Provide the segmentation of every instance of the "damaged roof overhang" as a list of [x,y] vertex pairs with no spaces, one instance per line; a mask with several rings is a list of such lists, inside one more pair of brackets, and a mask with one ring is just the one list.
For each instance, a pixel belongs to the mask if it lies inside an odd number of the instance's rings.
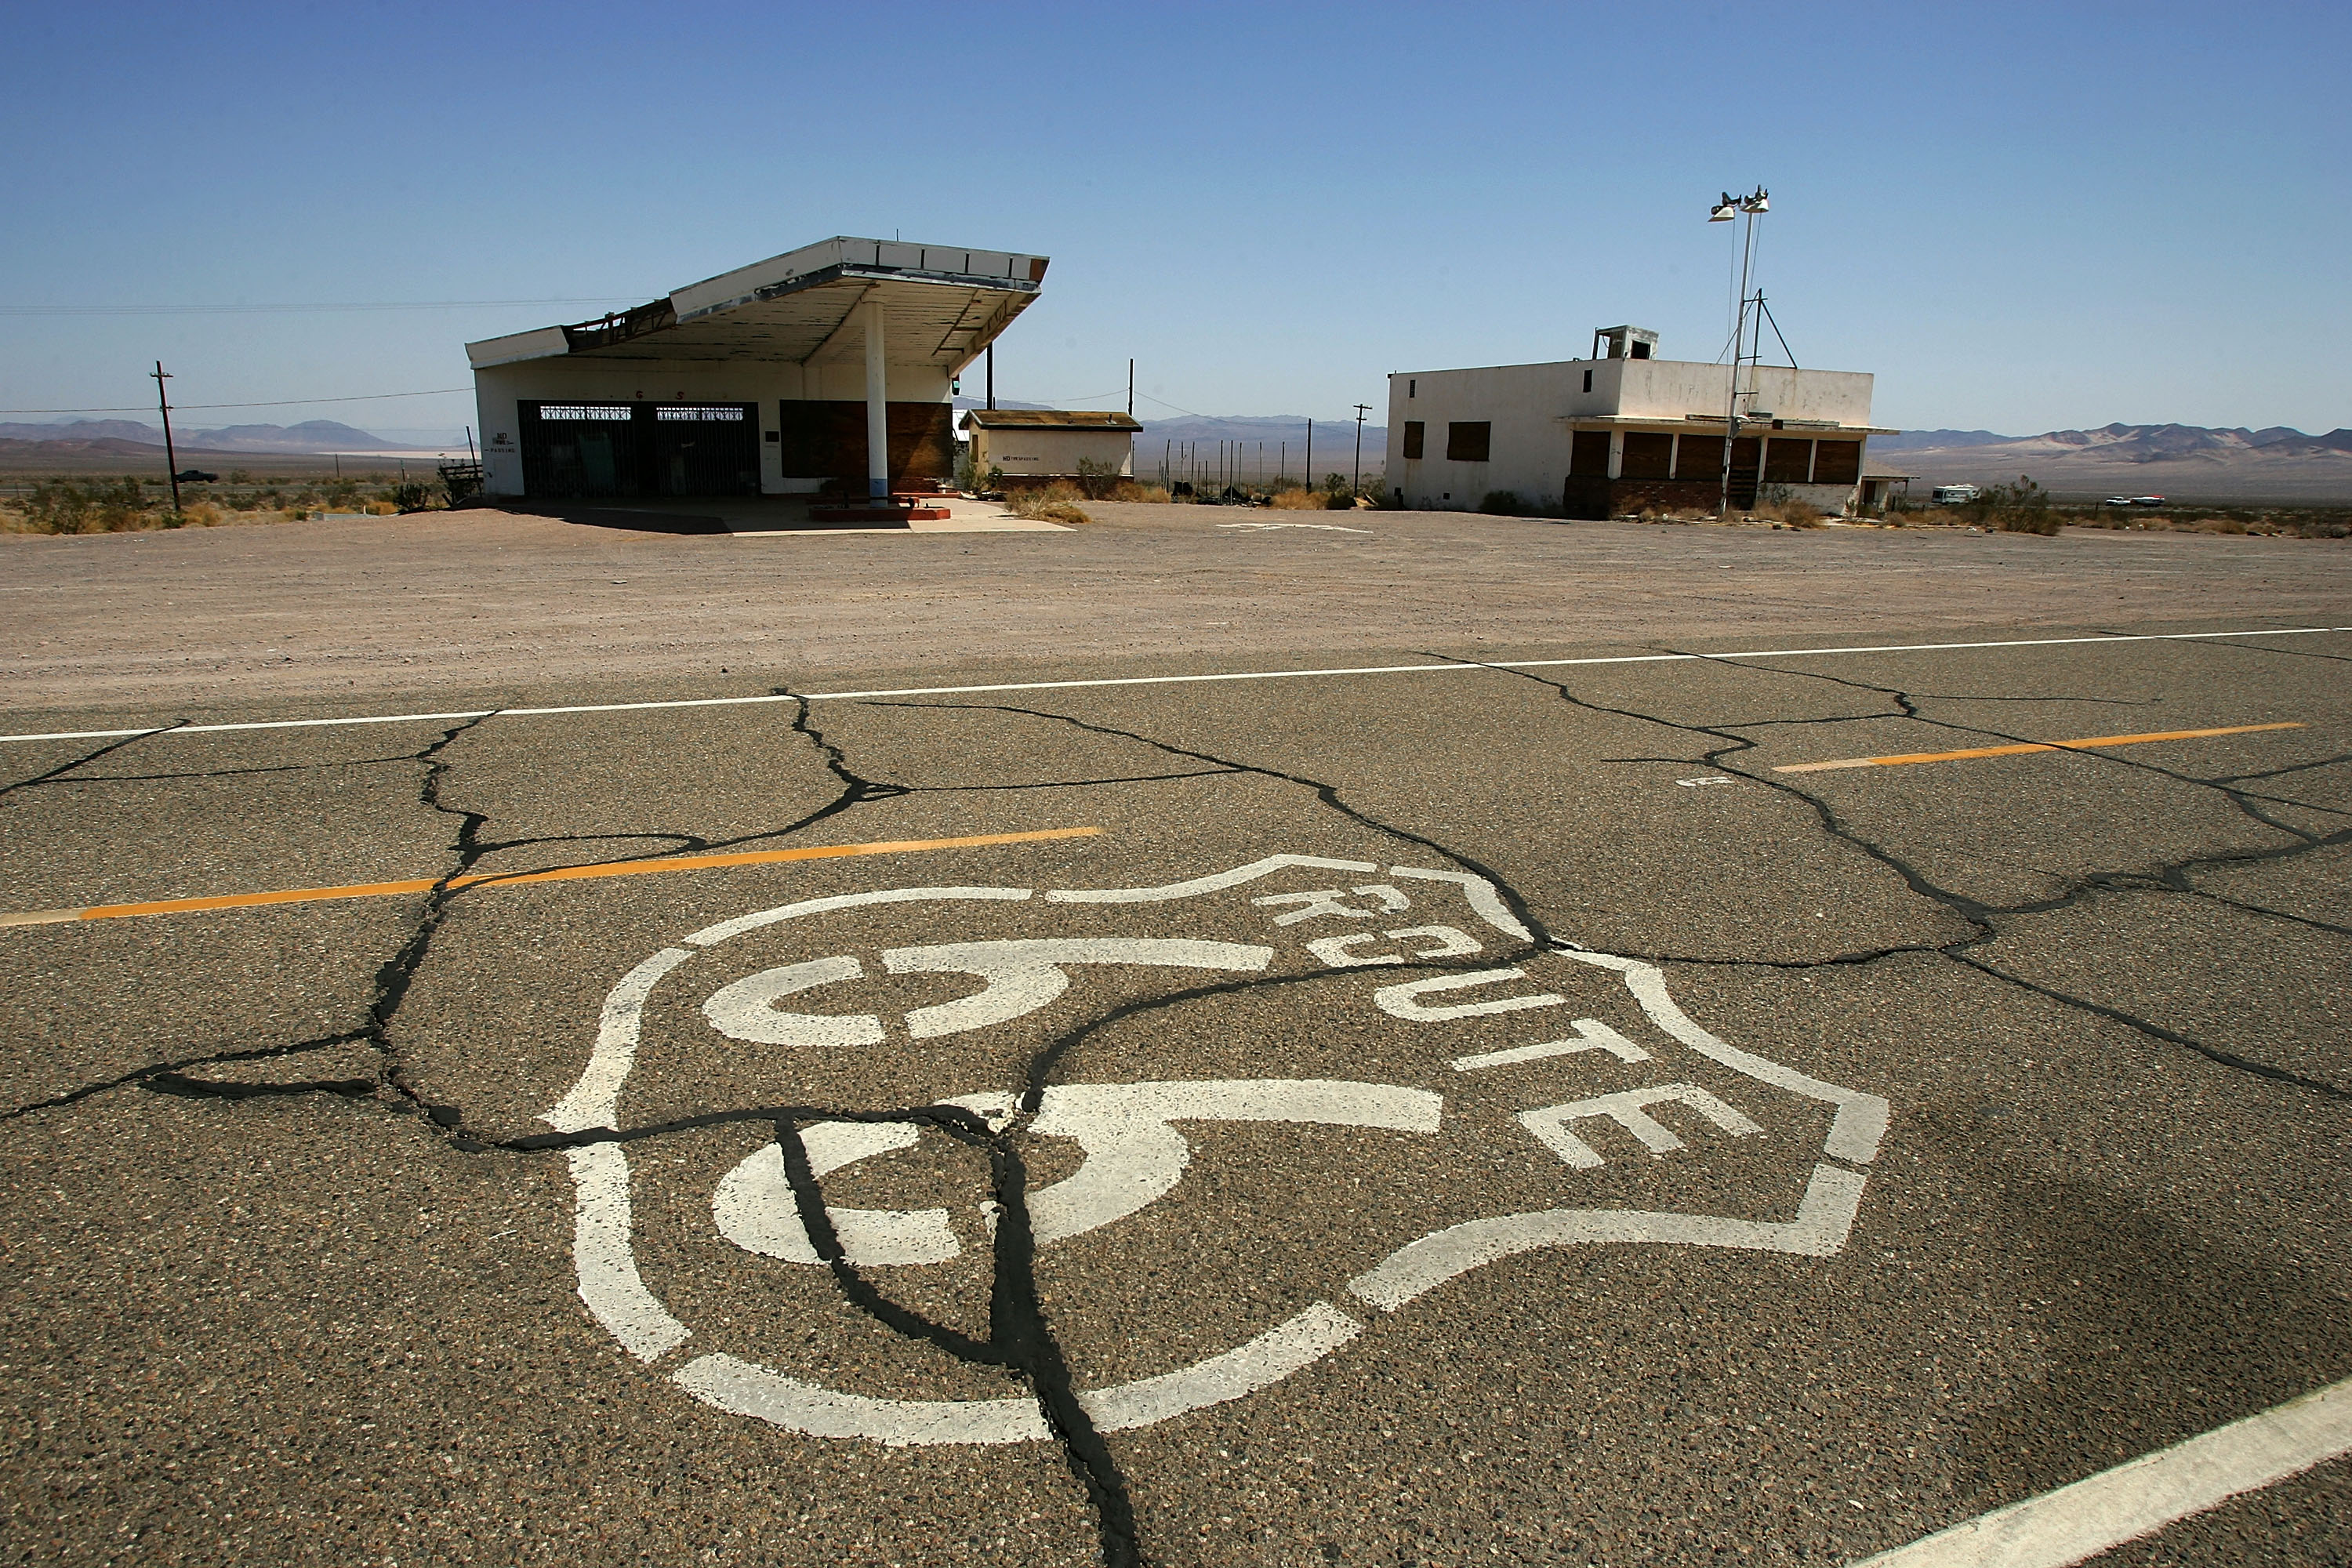
[[[789,266],[802,252],[683,289],[628,311],[467,345],[475,368],[546,358],[637,361],[751,360],[810,364],[860,360],[865,334],[852,327],[856,307],[872,299],[884,307],[886,356],[890,364],[936,366],[951,374],[976,357],[1040,292],[1047,258],[958,251],[955,255],[1004,262],[1004,273],[951,270],[845,258],[797,273]],[[814,250],[874,244],[877,257],[906,248],[927,259],[944,251],[868,242],[831,241]],[[762,282],[757,274],[773,266],[786,274]]]

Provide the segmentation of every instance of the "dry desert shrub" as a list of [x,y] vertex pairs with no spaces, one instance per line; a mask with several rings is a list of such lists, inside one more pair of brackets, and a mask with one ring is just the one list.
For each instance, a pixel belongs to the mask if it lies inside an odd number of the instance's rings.
[[1270,498],[1269,506],[1276,510],[1328,510],[1331,500],[1331,494],[1326,490],[1293,488],[1278,490]]
[[1785,499],[1766,503],[1758,507],[1754,515],[1770,520],[1790,529],[1816,529],[1823,526],[1824,514],[1821,509],[1805,500],[1794,499]]
[[1168,504],[1171,500],[1169,490],[1158,485],[1146,485],[1129,481],[1118,486],[1110,499],[1121,502]]
[[1077,487],[1059,480],[1046,486],[1015,490],[1008,494],[1004,505],[1015,517],[1081,526],[1095,521],[1076,504],[1084,497]]

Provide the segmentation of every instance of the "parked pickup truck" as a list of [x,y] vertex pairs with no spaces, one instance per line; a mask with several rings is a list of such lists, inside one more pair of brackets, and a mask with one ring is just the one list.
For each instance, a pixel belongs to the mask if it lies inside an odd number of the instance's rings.
[[1978,500],[1982,494],[1981,489],[1972,484],[1964,483],[1934,487],[1931,499],[1937,504],[1960,504]]

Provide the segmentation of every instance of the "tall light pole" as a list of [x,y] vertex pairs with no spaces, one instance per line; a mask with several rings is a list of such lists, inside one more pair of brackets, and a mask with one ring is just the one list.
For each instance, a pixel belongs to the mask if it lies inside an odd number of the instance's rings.
[[1709,222],[1730,222],[1743,216],[1747,218],[1742,246],[1736,321],[1720,480],[1718,517],[1728,519],[1732,458],[1738,428],[1741,367],[1746,358],[1746,325],[1749,305],[1748,288],[1756,218],[1769,210],[1769,193],[1759,184],[1750,195],[1737,198],[1725,192],[1710,211]]
[[1356,426],[1354,461],[1354,488],[1357,493],[1360,494],[1360,471],[1361,440],[1364,421],[1369,410],[1369,405],[1360,404],[1355,405],[1356,415],[1355,423]]

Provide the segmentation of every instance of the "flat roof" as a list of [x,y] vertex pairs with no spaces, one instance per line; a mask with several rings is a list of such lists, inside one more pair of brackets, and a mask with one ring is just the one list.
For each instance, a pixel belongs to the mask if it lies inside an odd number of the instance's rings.
[[765,360],[805,363],[863,359],[863,333],[845,331],[857,304],[877,298],[887,309],[885,338],[888,363],[938,366],[952,374],[975,358],[1040,293],[1049,258],[971,247],[837,237],[682,287],[645,305],[583,322],[542,328],[467,344],[474,369],[552,358],[614,360]]
[[964,427],[1102,429],[1132,433],[1142,429],[1141,423],[1128,414],[1118,412],[1020,409],[973,409],[965,411],[961,420]]

